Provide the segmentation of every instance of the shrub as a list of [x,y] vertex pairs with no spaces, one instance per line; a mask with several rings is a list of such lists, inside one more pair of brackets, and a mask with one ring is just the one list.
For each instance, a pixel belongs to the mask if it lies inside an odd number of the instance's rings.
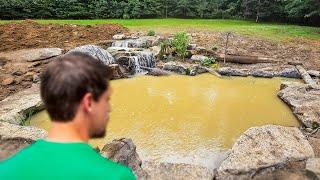
[[160,43],[160,47],[161,51],[160,49],[160,55],[163,56],[163,55],[171,53],[170,51],[171,47],[171,43],[172,44],[170,40],[166,40]]
[[201,65],[209,67],[211,64],[215,64],[216,60],[215,62],[215,58],[209,57],[211,58],[206,58],[202,60],[201,59],[201,63],[200,61]]
[[217,51],[218,49],[218,47],[217,46],[213,46],[212,49],[213,51]]
[[155,31],[151,30],[149,32],[148,30],[147,36],[155,36],[156,32],[155,34]]
[[187,47],[189,43],[190,38],[189,37],[185,32],[181,32],[183,33],[179,33],[175,34],[174,38],[171,43],[172,47],[174,52],[176,52],[178,56],[184,60],[185,54],[186,56]]

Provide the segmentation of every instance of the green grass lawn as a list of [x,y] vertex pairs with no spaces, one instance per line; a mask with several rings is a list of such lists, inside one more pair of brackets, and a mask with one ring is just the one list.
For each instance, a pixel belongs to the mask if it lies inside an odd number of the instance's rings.
[[[320,40],[320,27],[313,27],[293,25],[282,24],[268,23],[256,23],[252,21],[238,20],[209,19],[133,19],[129,20],[117,19],[110,19],[102,20],[98,20],[35,20],[41,23],[46,24],[50,23],[67,24],[91,25],[100,24],[115,23],[120,24],[134,31],[146,31],[153,30],[157,32],[165,33],[178,32],[178,31],[195,32],[203,31],[204,32],[212,31],[219,32],[223,32],[230,31],[236,33],[261,37],[273,40],[286,40],[296,38],[303,38],[315,40]],[[0,23],[13,22],[11,21],[5,21],[1,20]]]

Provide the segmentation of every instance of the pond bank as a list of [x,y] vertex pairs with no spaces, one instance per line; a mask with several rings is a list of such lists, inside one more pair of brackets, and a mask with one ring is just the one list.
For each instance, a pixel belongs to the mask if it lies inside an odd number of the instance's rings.
[[[174,177],[184,179],[210,179],[261,178],[291,178],[295,177],[306,178],[314,178],[319,165],[320,151],[319,119],[320,111],[320,89],[319,89],[300,83],[281,84],[281,89],[278,95],[291,109],[301,123],[303,128],[286,127],[270,125],[258,127],[253,127],[249,129],[241,135],[233,146],[229,154],[217,168],[213,169],[188,164],[172,163],[142,162],[136,151],[136,147],[132,141],[123,139],[116,140],[107,146],[123,147],[127,149],[117,149],[110,158],[110,152],[104,152],[114,148],[103,148],[100,152],[114,161],[122,163],[131,167],[139,178],[144,179],[160,179]],[[11,146],[5,149],[1,149],[0,155],[3,151],[3,159],[13,154],[22,146],[29,144],[34,140],[46,137],[46,131],[34,127],[22,126],[32,114],[43,109],[43,105],[40,100],[38,83],[34,86],[14,94],[0,101],[0,146],[6,146],[17,143],[16,148]],[[251,76],[268,78],[277,77],[282,77],[301,78],[301,74],[295,65],[271,63],[273,64],[264,63],[245,65],[228,63],[224,64],[221,63],[219,68],[210,70],[225,76]],[[208,72],[208,70],[197,64],[190,62],[170,62],[166,63],[158,62],[154,68],[184,75],[195,75]],[[51,56],[46,58],[38,58],[33,62],[29,62],[25,59],[29,67],[26,71],[32,69],[33,74],[28,74],[28,85],[35,83],[39,81],[35,75],[38,75],[44,65],[52,60]],[[9,77],[3,81],[8,85],[16,83],[17,79],[13,80]],[[315,81],[320,77],[318,72],[307,72],[313,76]],[[17,76],[23,75],[25,72],[14,71]],[[123,58],[125,63],[127,63],[126,58]],[[143,57],[138,57],[143,61]],[[315,172],[310,174],[309,171]],[[22,62],[14,62],[18,64]],[[134,154],[134,158],[130,157]]]

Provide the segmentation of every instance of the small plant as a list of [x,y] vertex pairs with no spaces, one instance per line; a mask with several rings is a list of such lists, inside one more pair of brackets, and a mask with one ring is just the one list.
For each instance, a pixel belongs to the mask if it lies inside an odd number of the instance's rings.
[[20,123],[20,125],[27,126],[29,126],[30,125],[32,116],[36,113],[36,110],[28,110],[24,115],[20,114],[17,118],[17,119]]
[[156,35],[155,31],[151,30],[149,32],[148,30],[147,36],[155,36]]
[[215,63],[211,65],[211,68],[216,69],[220,68],[219,67],[219,64]]
[[184,32],[180,33],[175,34],[174,39],[172,41],[172,45],[171,43],[173,50],[174,51],[176,52],[178,56],[184,60],[184,59],[186,55],[187,47],[189,43],[190,37]]
[[213,46],[211,49],[214,51],[217,51],[218,49],[218,47],[217,46]]
[[202,60],[200,61],[202,62],[200,62],[202,66],[204,66],[208,67],[213,64],[215,64],[216,60],[215,62],[215,58],[209,57],[211,58],[206,58]]
[[191,73],[191,69],[190,68],[186,68],[185,73],[186,71],[186,75],[190,75]]
[[163,41],[160,45],[160,50],[161,48],[160,53],[161,56],[165,55],[170,54],[171,46],[171,40],[167,40]]

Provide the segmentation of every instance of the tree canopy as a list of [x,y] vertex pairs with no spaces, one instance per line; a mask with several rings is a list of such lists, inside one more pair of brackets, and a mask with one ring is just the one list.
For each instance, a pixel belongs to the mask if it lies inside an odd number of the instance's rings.
[[54,19],[90,19],[113,18],[122,18],[126,19],[135,18],[165,18],[169,17],[190,18],[226,18],[251,19],[258,22],[265,21],[277,21],[316,25],[320,24],[320,0],[0,0],[0,19],[7,19],[41,18]]

